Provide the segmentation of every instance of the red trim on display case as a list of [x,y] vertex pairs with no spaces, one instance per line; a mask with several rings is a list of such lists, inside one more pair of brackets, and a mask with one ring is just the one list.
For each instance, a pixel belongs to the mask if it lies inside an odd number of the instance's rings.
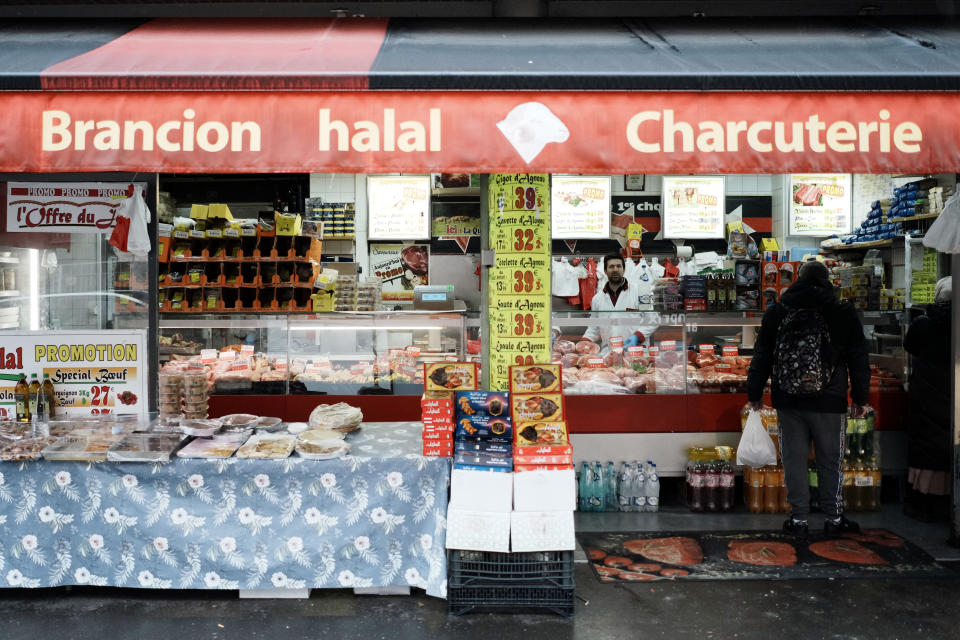
[[[578,434],[627,433],[684,433],[736,432],[740,430],[739,412],[747,401],[746,394],[715,394],[667,395],[565,396],[568,431]],[[284,396],[210,396],[209,403],[211,417],[237,412],[277,416],[289,421],[306,421],[315,405],[343,402],[360,407],[367,421],[419,421],[420,409],[420,396],[330,396],[305,394]],[[907,417],[907,396],[902,390],[870,393],[870,404],[876,411],[876,430],[905,430]]]

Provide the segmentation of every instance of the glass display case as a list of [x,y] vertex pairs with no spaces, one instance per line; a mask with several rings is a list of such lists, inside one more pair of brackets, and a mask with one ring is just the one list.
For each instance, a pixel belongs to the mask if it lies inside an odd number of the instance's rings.
[[183,317],[164,317],[159,324],[160,355],[163,370],[193,369],[202,368],[207,374],[210,394],[270,394],[305,393],[337,395],[419,395],[423,393],[423,364],[444,360],[463,361],[466,357],[465,316],[458,312],[383,312],[261,316],[211,315]]
[[[581,312],[556,312],[552,313],[553,343],[552,360],[562,364],[564,392],[570,395],[744,393],[755,340],[762,321],[761,312],[697,312],[675,313],[604,311]],[[861,321],[869,344],[871,368],[871,391],[902,391],[905,362],[902,346],[902,312],[861,312]]]

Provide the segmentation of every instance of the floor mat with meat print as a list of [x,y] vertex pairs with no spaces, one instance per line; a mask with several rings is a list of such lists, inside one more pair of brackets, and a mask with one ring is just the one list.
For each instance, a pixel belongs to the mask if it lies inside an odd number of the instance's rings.
[[897,535],[882,529],[871,529],[837,538],[829,538],[813,531],[805,543],[780,532],[716,532],[674,533],[652,532],[639,533],[585,532],[577,536],[598,579],[607,583],[668,580],[792,579],[813,578],[852,578],[906,576],[928,577],[953,575],[948,569],[939,564],[926,552]]

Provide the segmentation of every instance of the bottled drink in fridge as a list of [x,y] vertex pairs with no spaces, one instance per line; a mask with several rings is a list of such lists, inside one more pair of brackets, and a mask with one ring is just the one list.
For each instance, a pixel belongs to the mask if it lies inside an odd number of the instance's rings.
[[706,479],[706,464],[701,460],[697,460],[691,478],[691,486],[690,509],[695,512],[703,512],[705,509],[705,497],[704,495]]
[[715,512],[719,511],[719,472],[718,465],[714,460],[707,465],[705,480],[705,507],[707,512]]
[[873,502],[873,510],[880,510],[881,506],[882,470],[876,457],[871,460],[870,472],[873,482],[872,488],[874,497]]
[[776,513],[780,511],[779,492],[779,474],[778,467],[774,466],[768,466],[764,468],[764,478],[763,497],[764,511],[768,513]]
[[732,465],[729,461],[725,460],[721,463],[720,474],[720,488],[719,493],[720,511],[728,512],[733,510],[734,502],[735,480],[735,473]]
[[657,512],[659,508],[660,482],[656,464],[651,461],[647,461],[647,465],[645,469],[645,483],[646,511],[651,512]]
[[623,461],[621,464],[621,469],[618,478],[617,488],[618,506],[619,511],[623,512],[627,512],[631,510],[631,501],[629,493],[632,481],[632,470],[629,462]]
[[745,467],[745,486],[746,502],[748,510],[752,513],[759,513],[763,512],[763,489],[764,473],[761,468]]
[[646,507],[645,482],[645,475],[643,465],[637,461],[633,461],[634,474],[632,479],[630,496],[631,500],[632,511],[637,512],[645,511]]
[[604,506],[604,511],[618,511],[617,476],[614,461],[607,461],[604,480],[605,495]]

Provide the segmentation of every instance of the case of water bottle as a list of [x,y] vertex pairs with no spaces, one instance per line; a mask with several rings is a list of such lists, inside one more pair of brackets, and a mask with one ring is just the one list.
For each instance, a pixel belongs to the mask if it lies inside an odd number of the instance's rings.
[[584,461],[581,465],[578,480],[578,510],[585,511],[655,512],[659,510],[660,496],[660,482],[656,464],[651,459],[644,463],[637,460],[621,462],[619,468],[611,460],[604,464],[597,461]]

